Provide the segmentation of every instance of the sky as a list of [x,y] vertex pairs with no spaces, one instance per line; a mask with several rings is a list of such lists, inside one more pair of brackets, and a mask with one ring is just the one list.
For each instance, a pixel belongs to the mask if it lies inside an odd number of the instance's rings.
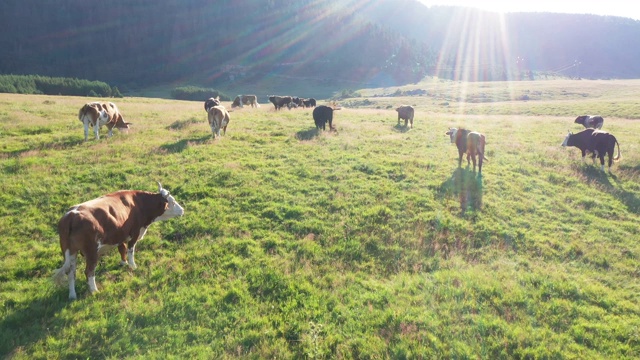
[[620,16],[640,20],[640,7],[636,5],[634,0],[585,0],[581,1],[565,0],[500,0],[496,1],[470,0],[446,0],[442,1],[434,0],[418,0],[428,6],[437,5],[460,6],[476,8],[496,12],[544,12],[563,13],[586,14]]

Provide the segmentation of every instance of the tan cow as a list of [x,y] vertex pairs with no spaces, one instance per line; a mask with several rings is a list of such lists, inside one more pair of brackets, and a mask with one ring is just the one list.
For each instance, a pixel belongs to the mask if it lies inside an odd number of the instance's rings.
[[184,215],[184,210],[166,190],[158,183],[159,189],[158,193],[134,190],[121,190],[71,207],[59,221],[58,228],[62,253],[64,257],[64,265],[55,272],[53,279],[57,284],[62,285],[68,275],[69,299],[76,299],[75,283],[77,259],[77,253],[82,254],[86,260],[85,274],[87,278],[89,289],[92,294],[98,292],[95,280],[95,271],[99,258],[109,250],[117,246],[121,256],[121,264],[128,264],[131,269],[137,268],[134,259],[135,245],[145,234],[149,226],[154,222]]
[[111,137],[113,133],[112,130],[114,127],[120,129],[128,129],[131,123],[125,122],[121,114],[115,104],[111,102],[106,103],[96,102],[92,102],[84,105],[79,111],[78,118],[84,125],[84,137],[86,142],[88,139],[88,135],[89,125],[93,126],[96,139],[99,139],[99,130],[101,126],[106,125],[109,130],[108,136]]
[[473,163],[473,170],[475,173],[476,165],[476,157],[477,155],[479,166],[478,174],[481,174],[483,160],[489,161],[485,156],[485,137],[483,134],[464,129],[451,128],[444,134],[449,136],[451,142],[456,144],[459,154],[459,167],[461,167],[462,158],[465,153],[467,156],[468,167],[471,159]]
[[218,105],[210,108],[208,112],[208,121],[212,131],[214,139],[216,136],[220,137],[221,128],[224,132],[226,135],[226,129],[228,124],[230,120],[230,116],[228,111],[226,110],[224,106]]

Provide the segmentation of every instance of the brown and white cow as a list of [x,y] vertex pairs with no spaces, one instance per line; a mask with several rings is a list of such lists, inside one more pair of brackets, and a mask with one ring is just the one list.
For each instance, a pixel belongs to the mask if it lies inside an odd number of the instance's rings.
[[99,130],[101,126],[106,125],[109,130],[108,136],[111,137],[113,134],[112,130],[114,127],[120,129],[128,129],[131,123],[125,122],[121,114],[115,104],[111,102],[106,103],[96,102],[86,103],[79,111],[78,118],[84,125],[84,137],[86,142],[88,138],[89,125],[93,126],[96,139],[99,139]]
[[237,95],[232,104],[232,108],[239,107],[244,107],[244,105],[251,105],[251,107],[260,107],[260,105],[257,100],[257,96],[255,95]]
[[86,260],[85,274],[87,278],[90,292],[95,294],[98,290],[95,281],[95,271],[99,258],[109,250],[117,246],[121,256],[121,264],[127,264],[132,270],[137,267],[134,260],[135,245],[145,234],[149,225],[155,222],[184,215],[184,210],[166,190],[158,183],[159,193],[133,190],[121,190],[71,207],[59,221],[58,228],[61,249],[64,257],[64,265],[54,273],[54,282],[62,285],[68,275],[69,299],[76,299],[75,283],[77,260],[77,253],[82,254]]
[[400,124],[400,120],[403,119],[405,120],[404,126],[407,127],[409,121],[411,128],[413,127],[414,113],[414,109],[412,106],[408,105],[403,105],[399,107],[396,110],[398,114],[398,125]]
[[486,140],[483,134],[464,129],[451,128],[444,134],[449,136],[451,142],[456,144],[459,154],[459,168],[461,165],[463,154],[467,155],[468,167],[471,159],[473,163],[473,170],[475,173],[476,163],[476,155],[478,158],[478,174],[481,174],[483,160],[488,160],[485,156],[485,146]]
[[[595,159],[597,156],[600,160],[601,166],[601,170],[604,171],[604,159],[605,155],[608,155],[608,169],[611,170],[612,162],[615,161],[619,161],[621,157],[620,148],[616,138],[611,134],[607,132],[589,128],[578,133],[574,134],[569,132],[562,144],[563,147],[570,146],[576,147],[581,150],[583,163],[585,160],[586,152],[588,151],[592,153],[592,159],[595,165]],[[613,155],[616,145],[618,146],[618,151],[616,156],[614,159]]]
[[577,123],[582,125],[586,128],[601,129],[603,125],[604,120],[602,116],[598,116],[582,115],[584,116],[579,116],[575,119],[574,123]]
[[210,98],[206,100],[204,104],[204,108],[206,112],[209,112],[209,109],[214,106],[218,106],[222,104],[221,103],[218,97],[214,98]]
[[214,139],[216,136],[220,137],[221,128],[224,132],[226,135],[226,129],[230,119],[229,113],[224,106],[219,105],[211,107],[208,112],[208,121],[212,131]]

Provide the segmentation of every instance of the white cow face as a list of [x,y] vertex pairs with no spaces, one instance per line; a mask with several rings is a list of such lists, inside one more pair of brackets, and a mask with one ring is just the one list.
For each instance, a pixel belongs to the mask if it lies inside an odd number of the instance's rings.
[[444,134],[450,136],[450,142],[453,143],[455,142],[456,135],[458,130],[456,129],[458,128],[451,128]]
[[166,189],[163,189],[160,183],[158,183],[159,187],[159,192],[167,201],[167,206],[164,213],[160,216],[153,221],[160,221],[165,220],[184,215],[184,210],[170,194]]
[[569,132],[568,133],[563,142],[561,145],[562,147],[566,147],[568,144],[568,142],[572,134],[573,133]]

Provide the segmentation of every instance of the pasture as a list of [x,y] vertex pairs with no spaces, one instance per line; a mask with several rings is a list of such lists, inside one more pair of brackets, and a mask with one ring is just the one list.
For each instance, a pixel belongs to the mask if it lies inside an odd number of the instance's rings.
[[[326,358],[355,359],[392,358],[525,358],[628,359],[640,357],[640,124],[639,81],[555,81],[468,84],[439,82],[419,84],[433,95],[410,97],[371,97],[387,89],[361,90],[370,102],[359,109],[345,106],[363,99],[346,99],[334,115],[335,132],[316,132],[310,109],[273,111],[273,105],[232,110],[226,136],[213,140],[202,102],[127,97],[114,101],[132,128],[108,138],[103,127],[100,140],[84,141],[78,110],[89,98],[0,94],[0,356],[18,359],[85,358]],[[58,220],[70,206],[119,189],[157,190],[158,180],[185,209],[185,216],[153,224],[136,249],[137,270],[120,266],[116,249],[101,259],[95,274],[100,293],[90,297],[80,256],[76,285],[78,301],[69,302],[67,287],[55,287],[50,278],[62,262],[56,229]],[[609,174],[580,159],[579,149],[560,147],[567,130],[583,130],[572,121],[581,114],[603,114],[604,129],[617,136],[623,156]],[[457,151],[444,132],[460,125],[487,135],[483,177],[457,165]],[[395,107],[403,103],[416,107],[413,130],[397,126]],[[533,96],[524,102],[520,96],[527,92]]]

